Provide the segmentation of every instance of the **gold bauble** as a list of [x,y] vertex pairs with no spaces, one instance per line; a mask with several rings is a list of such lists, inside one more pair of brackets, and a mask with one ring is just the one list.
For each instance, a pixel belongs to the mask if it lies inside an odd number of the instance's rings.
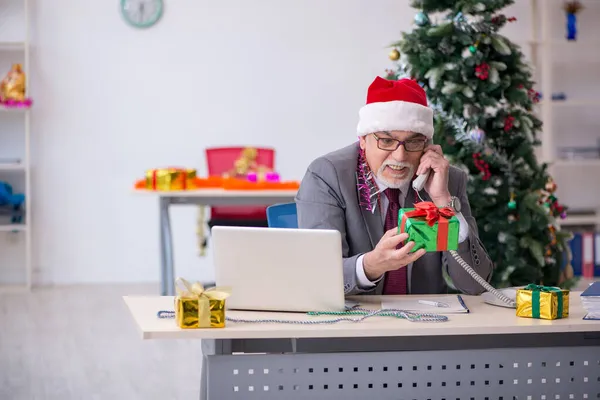
[[400,58],[400,52],[398,50],[394,49],[389,54],[389,56],[390,60],[395,61],[399,60]]
[[552,193],[556,191],[557,187],[556,183],[551,179],[546,183],[545,187],[548,192]]

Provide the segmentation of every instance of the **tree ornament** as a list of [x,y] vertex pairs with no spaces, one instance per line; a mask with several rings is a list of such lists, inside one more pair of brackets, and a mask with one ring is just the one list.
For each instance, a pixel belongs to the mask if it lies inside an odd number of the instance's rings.
[[511,223],[513,223],[517,221],[517,217],[515,215],[509,214],[508,217],[508,221]]
[[498,15],[491,18],[491,23],[497,26],[495,27],[498,28],[503,24],[507,21],[505,20],[507,20],[505,15]]
[[389,53],[389,56],[390,60],[395,61],[399,60],[400,58],[400,53],[396,48]]
[[472,129],[469,133],[469,137],[474,141],[480,144],[485,140],[485,133],[481,128],[477,127],[478,128]]
[[415,15],[414,20],[417,26],[423,27],[429,25],[430,21],[428,15],[424,12],[420,12]]
[[541,94],[533,89],[528,89],[528,96],[532,101],[534,103],[539,103],[539,102],[541,98]]
[[475,70],[475,74],[479,79],[483,80],[487,80],[489,76],[490,66],[486,63],[485,62],[476,66]]
[[492,26],[485,21],[485,17],[481,15],[473,15],[465,16],[462,12],[458,12],[453,19],[454,26],[460,31],[468,34],[477,33],[487,32],[491,32]]
[[470,26],[472,31],[478,33],[491,33],[492,27],[493,26],[485,21],[485,17],[482,15],[478,15],[476,16],[470,16],[467,20]]
[[470,54],[475,54],[477,50],[477,46],[476,45],[472,45],[468,47]]
[[580,1],[567,1],[564,6],[564,9],[566,13],[567,23],[566,27],[567,31],[566,36],[567,40],[572,41],[577,41],[577,22],[576,15],[583,7]]
[[514,192],[511,192],[511,197],[509,202],[508,203],[508,208],[512,210],[516,209],[517,205],[517,204],[515,200],[515,196]]
[[505,118],[504,125],[504,131],[507,132],[508,132],[513,128],[515,119],[513,116],[509,115]]
[[553,193],[556,191],[557,187],[557,186],[553,179],[550,177],[548,181],[545,186],[546,191],[549,193]]
[[489,170],[489,164],[482,159],[481,154],[482,153],[477,152],[473,154],[474,163],[476,168],[483,174],[482,180],[486,181],[490,179],[491,175],[490,171]]
[[459,11],[453,19],[454,24],[458,30],[459,30],[466,33],[471,33],[472,31],[471,27],[467,21],[463,13]]

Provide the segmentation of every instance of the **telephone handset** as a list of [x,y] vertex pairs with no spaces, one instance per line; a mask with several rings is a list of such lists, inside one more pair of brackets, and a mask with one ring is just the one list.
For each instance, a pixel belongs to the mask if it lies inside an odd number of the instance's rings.
[[419,175],[415,178],[412,184],[413,189],[417,191],[417,193],[423,189],[426,182],[429,177],[430,171],[429,169],[425,174]]
[[[490,293],[509,306],[516,309],[516,302],[501,292],[491,286],[486,280],[476,273],[470,265],[464,261],[456,251],[450,250],[449,252],[453,257],[463,268],[468,273],[484,288]],[[428,170],[425,174],[419,175],[413,180],[412,187],[417,193],[423,189],[431,170]]]

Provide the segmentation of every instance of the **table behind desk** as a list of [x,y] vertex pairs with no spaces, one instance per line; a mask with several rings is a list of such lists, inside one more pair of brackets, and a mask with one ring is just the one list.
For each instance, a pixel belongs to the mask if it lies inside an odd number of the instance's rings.
[[[179,330],[172,321],[156,319],[156,311],[172,309],[173,299],[169,297],[125,298],[144,338],[202,338],[205,358],[202,398],[229,399],[362,399],[370,397],[378,399],[535,399],[567,399],[600,398],[600,321],[584,321],[579,292],[571,292],[570,317],[562,320],[548,321],[515,317],[514,310],[486,305],[477,297],[464,296],[471,313],[449,316],[451,321],[440,323],[420,323],[377,316],[357,324],[346,322],[330,325],[252,324],[229,323],[225,329]],[[297,319],[322,318],[295,314],[228,311],[229,316],[248,319],[265,318]],[[357,297],[376,309],[380,300],[377,296]]]

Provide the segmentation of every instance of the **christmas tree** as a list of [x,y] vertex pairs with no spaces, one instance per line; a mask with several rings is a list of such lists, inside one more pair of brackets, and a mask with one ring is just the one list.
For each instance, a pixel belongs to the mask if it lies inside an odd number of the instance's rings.
[[[571,234],[559,229],[558,220],[565,217],[566,209],[555,196],[556,187],[547,170],[547,165],[537,161],[535,152],[542,123],[534,114],[535,103],[539,102],[539,94],[535,91],[530,68],[520,48],[498,32],[507,24],[516,20],[501,13],[514,0],[413,0],[411,5],[415,8],[415,28],[410,32],[403,33],[400,41],[393,43],[390,58],[398,63],[395,71],[387,70],[389,80],[408,76],[418,81],[426,91],[436,115],[435,143],[440,144],[451,163],[464,169],[469,175],[468,194],[472,212],[478,223],[479,235],[496,266],[491,284],[496,287],[525,285],[532,283],[569,288],[573,286],[572,269],[560,267],[570,261],[568,244]],[[440,21],[432,22],[434,12]]]

